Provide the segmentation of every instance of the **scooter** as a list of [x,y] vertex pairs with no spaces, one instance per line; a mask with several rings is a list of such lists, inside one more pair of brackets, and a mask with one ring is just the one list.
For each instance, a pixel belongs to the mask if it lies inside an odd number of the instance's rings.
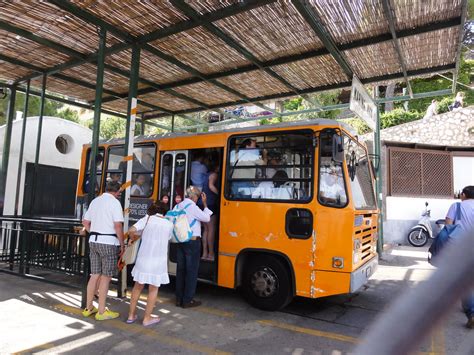
[[[411,229],[407,236],[409,243],[413,246],[417,247],[421,247],[425,245],[429,239],[435,239],[431,225],[430,215],[430,211],[428,208],[428,202],[425,202],[425,208],[420,219],[417,224]],[[438,232],[444,223],[444,219],[440,219],[435,222],[438,228]]]

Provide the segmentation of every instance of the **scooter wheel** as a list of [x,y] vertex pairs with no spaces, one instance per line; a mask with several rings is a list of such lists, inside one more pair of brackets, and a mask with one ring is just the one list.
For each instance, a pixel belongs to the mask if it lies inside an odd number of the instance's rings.
[[419,247],[420,247],[424,246],[427,242],[429,237],[428,233],[424,230],[420,228],[418,228],[410,231],[407,237],[409,242],[412,246]]

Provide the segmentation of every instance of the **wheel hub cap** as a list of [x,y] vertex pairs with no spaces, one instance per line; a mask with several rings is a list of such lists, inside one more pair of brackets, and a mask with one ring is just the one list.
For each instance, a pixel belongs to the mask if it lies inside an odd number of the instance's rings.
[[264,269],[256,271],[253,275],[251,281],[252,288],[255,294],[260,297],[271,297],[277,292],[278,288],[278,280],[276,275],[274,271],[268,268],[264,268]]

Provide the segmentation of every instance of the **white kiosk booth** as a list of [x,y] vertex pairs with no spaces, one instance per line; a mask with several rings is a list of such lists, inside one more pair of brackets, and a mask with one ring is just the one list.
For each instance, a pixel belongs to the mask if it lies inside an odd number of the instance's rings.
[[[77,181],[77,173],[80,165],[82,146],[90,142],[92,137],[92,131],[76,123],[55,117],[44,116],[43,121],[39,159],[39,166],[38,171],[34,172],[34,168],[39,117],[27,117],[25,139],[18,203],[18,215],[22,215],[26,208],[32,208],[31,211],[37,215],[73,216],[75,209],[75,196]],[[13,122],[9,163],[8,165],[4,208],[3,215],[13,215],[15,210],[15,197],[17,188],[20,145],[23,119],[18,119]],[[3,146],[6,126],[0,126],[0,147]],[[35,199],[31,201],[32,188],[35,190]],[[0,160],[3,154],[0,150]]]

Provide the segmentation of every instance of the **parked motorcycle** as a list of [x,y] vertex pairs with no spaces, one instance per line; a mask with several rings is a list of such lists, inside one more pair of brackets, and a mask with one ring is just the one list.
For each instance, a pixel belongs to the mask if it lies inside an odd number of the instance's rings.
[[[429,239],[435,239],[431,225],[430,215],[430,211],[428,208],[428,202],[425,202],[425,208],[420,219],[417,224],[410,231],[407,236],[409,243],[413,246],[417,247],[421,247],[425,245]],[[438,228],[438,233],[444,223],[444,219],[440,219],[435,222]]]

